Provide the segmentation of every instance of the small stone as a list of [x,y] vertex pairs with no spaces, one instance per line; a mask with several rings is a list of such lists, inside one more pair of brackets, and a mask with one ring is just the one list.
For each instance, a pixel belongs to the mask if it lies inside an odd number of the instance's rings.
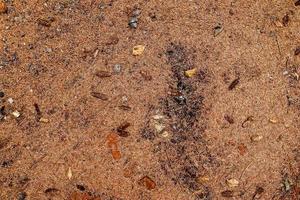
[[8,10],[6,5],[5,2],[4,2],[1,0],[0,3],[0,13],[3,14],[1,13],[6,13],[7,11]]
[[214,28],[214,37],[215,37],[220,34],[223,30],[223,28],[222,24],[218,23]]
[[141,55],[144,51],[145,50],[145,46],[143,45],[136,45],[138,46],[134,46],[133,49],[132,54],[135,56]]
[[7,99],[8,103],[12,104],[14,101],[12,98],[9,98]]
[[113,68],[113,71],[118,74],[121,72],[122,68],[123,67],[119,64],[115,64]]
[[288,75],[289,72],[288,71],[284,71],[283,74],[284,76]]
[[239,181],[235,179],[230,179],[226,180],[227,185],[230,187],[237,187],[239,185]]
[[19,111],[16,111],[12,112],[12,115],[17,118],[21,116],[19,115],[21,115]]
[[131,17],[128,23],[129,27],[135,29],[137,28],[138,24],[138,18],[136,17]]
[[251,137],[251,141],[253,142],[257,142],[263,139],[263,136],[259,135],[255,135]]
[[197,71],[195,67],[194,69],[191,69],[184,72],[186,73],[184,73],[186,77],[190,78],[194,76],[195,75]]
[[0,92],[0,98],[3,98],[5,95],[5,93],[1,91]]

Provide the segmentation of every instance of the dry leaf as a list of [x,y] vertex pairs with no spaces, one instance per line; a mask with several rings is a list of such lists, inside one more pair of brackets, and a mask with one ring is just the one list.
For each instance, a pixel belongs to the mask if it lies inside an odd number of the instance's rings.
[[141,45],[136,45],[138,46],[134,46],[132,54],[135,56],[141,55],[144,51],[145,50],[145,46]]
[[143,177],[141,180],[140,178],[139,184],[145,187],[149,190],[155,189],[156,185],[156,184],[152,179],[147,176]]
[[109,148],[110,148],[112,155],[112,157],[116,160],[122,159],[121,158],[121,152],[119,151],[118,144],[118,135],[114,133],[112,133],[107,136],[107,143]]
[[237,187],[239,185],[239,181],[235,179],[230,179],[226,180],[227,185],[230,187]]
[[2,1],[0,1],[0,13],[6,13],[7,12],[7,8],[6,4]]
[[194,76],[196,73],[197,72],[196,68],[193,69],[185,71],[185,73],[184,73],[186,77],[190,78]]
[[72,173],[71,168],[69,168],[67,174],[67,176],[70,180],[72,177]]

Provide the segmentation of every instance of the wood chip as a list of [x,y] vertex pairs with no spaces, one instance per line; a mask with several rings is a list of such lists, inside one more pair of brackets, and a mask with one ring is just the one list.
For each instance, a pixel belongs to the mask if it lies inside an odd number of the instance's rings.
[[233,82],[229,85],[228,89],[230,90],[233,90],[239,83],[240,82],[240,78],[236,78],[236,79],[232,81]]
[[269,119],[270,122],[274,124],[278,123],[279,122],[275,119]]
[[132,53],[135,57],[136,56],[143,54],[144,50],[145,50],[145,46],[141,45],[136,45],[138,46],[134,46]]
[[197,71],[197,69],[195,68],[193,69],[191,69],[184,72],[185,76],[189,78],[193,77],[196,73]]
[[273,22],[276,27],[283,27],[283,26],[282,22],[277,19],[275,20],[273,21],[275,22]]
[[226,179],[226,184],[230,187],[237,187],[239,185],[239,181],[235,179],[228,179],[227,181]]
[[102,78],[111,77],[112,75],[110,72],[101,70],[99,70],[95,72],[95,75],[100,78]]
[[98,99],[105,101],[109,100],[108,99],[107,95],[104,94],[99,92],[91,92],[91,96],[92,96]]
[[259,135],[255,135],[251,137],[251,141],[253,142],[257,142],[263,139],[263,136]]
[[40,122],[44,123],[48,123],[49,121],[49,119],[41,117],[39,120]]
[[72,177],[72,171],[70,167],[69,166],[67,173],[68,180],[69,179],[73,178]]
[[151,190],[155,189],[156,185],[156,184],[150,177],[146,176],[144,176],[141,180],[140,178],[139,185],[141,185],[145,187],[149,190]]

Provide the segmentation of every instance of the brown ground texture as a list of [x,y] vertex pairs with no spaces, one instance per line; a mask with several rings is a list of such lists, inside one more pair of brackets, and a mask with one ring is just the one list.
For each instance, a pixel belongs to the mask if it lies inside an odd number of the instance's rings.
[[[64,200],[148,200],[275,199],[300,200],[300,87],[299,83],[300,67],[300,0],[262,0],[258,1],[216,0],[209,1],[189,0],[184,1],[174,0],[133,0],[2,0],[0,4],[0,166],[0,200]],[[133,55],[133,49],[137,44],[146,47],[139,55]]]

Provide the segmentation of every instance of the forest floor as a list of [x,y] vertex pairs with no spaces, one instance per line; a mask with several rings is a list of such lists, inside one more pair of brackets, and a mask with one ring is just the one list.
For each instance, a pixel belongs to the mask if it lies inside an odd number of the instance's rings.
[[300,0],[270,0],[250,1],[224,0],[206,1],[188,0],[138,1],[122,0],[0,0],[0,199],[6,200],[63,200],[144,200],[275,199],[298,200],[300,193]]

